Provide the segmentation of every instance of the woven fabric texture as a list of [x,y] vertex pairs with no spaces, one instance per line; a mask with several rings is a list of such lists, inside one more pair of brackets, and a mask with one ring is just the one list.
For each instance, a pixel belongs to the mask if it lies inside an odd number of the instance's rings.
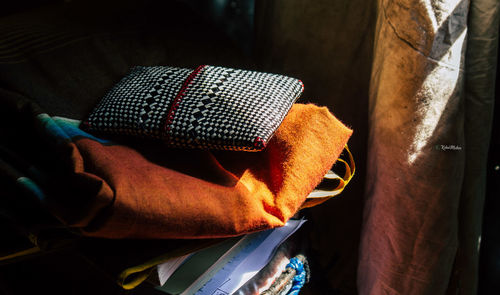
[[184,148],[196,148],[228,150],[258,151],[263,149],[281,123],[293,104],[303,91],[303,83],[299,80],[281,75],[212,66],[201,66],[194,70],[164,66],[144,67],[140,66],[132,69],[100,102],[83,125],[87,130],[108,134],[129,135],[162,139],[170,146]]

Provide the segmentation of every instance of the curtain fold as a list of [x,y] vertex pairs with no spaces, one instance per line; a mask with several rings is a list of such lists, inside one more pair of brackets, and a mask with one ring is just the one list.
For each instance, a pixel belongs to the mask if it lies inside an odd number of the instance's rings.
[[466,145],[465,162],[465,174],[460,199],[459,222],[459,245],[452,282],[449,288],[453,295],[458,293],[454,290],[459,290],[458,294],[476,294],[478,287],[478,267],[483,217],[483,211],[486,188],[487,159],[493,118],[498,49],[500,9],[500,0],[472,0],[469,7],[467,49],[465,57],[465,83],[464,88],[465,120],[464,128]]
[[373,66],[370,87],[368,157],[365,207],[358,270],[358,291],[363,294],[475,294],[477,287],[477,271],[479,244],[485,188],[486,159],[492,120],[494,79],[498,38],[498,1],[479,0],[470,2],[456,0],[432,1],[379,0],[378,4]]

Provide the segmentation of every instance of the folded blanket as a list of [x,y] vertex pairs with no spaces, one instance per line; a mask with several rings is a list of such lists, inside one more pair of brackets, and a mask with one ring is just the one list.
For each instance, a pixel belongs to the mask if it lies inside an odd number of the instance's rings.
[[[298,211],[308,195],[318,184],[342,151],[352,132],[325,109],[312,105],[295,104],[265,150],[259,153],[169,149],[157,142],[141,141],[124,142],[120,140],[114,142],[97,138],[77,128],[77,123],[64,119],[39,115],[50,135],[63,146],[61,157],[66,167],[60,187],[65,189],[53,189],[50,196],[44,201],[54,214],[69,226],[79,228],[84,235],[111,238],[209,238],[233,236],[283,225]],[[70,187],[72,195],[67,194]]]

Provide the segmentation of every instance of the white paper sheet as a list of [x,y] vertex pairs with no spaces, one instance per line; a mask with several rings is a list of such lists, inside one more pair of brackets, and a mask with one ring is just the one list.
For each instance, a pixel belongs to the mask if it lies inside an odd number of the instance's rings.
[[160,285],[164,285],[165,283],[175,271],[188,257],[192,255],[193,254],[187,254],[187,255],[179,257],[174,258],[169,260],[164,263],[157,266],[157,269],[160,282]]
[[231,294],[237,290],[257,273],[267,264],[278,247],[284,241],[298,229],[306,220],[290,220],[285,226],[278,228],[272,229],[270,233],[265,232],[261,233],[253,234],[252,241],[231,260],[200,288],[196,282],[185,291],[182,295],[189,295],[193,294],[200,295],[226,295]]

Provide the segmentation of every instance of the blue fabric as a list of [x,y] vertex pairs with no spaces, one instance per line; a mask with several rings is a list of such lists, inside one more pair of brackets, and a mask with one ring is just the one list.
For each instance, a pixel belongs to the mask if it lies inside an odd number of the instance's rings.
[[45,195],[39,185],[29,178],[24,176],[17,178],[17,183],[23,188],[29,192],[37,198],[38,200],[43,201],[45,200]]
[[55,122],[58,126],[68,137],[72,139],[76,137],[85,137],[93,140],[103,144],[108,144],[111,142],[110,141],[103,139],[98,138],[84,131],[79,128],[80,122],[79,120],[75,120],[61,117],[52,117],[53,122]]
[[37,118],[41,123],[47,135],[48,135],[58,143],[66,141],[71,141],[77,137],[85,137],[96,141],[105,144],[111,143],[107,140],[98,138],[84,131],[79,128],[80,121],[61,117],[52,117],[45,113],[37,115]]
[[291,259],[290,260],[290,261],[286,268],[292,268],[296,270],[296,274],[293,279],[292,283],[292,287],[288,293],[288,295],[298,295],[301,289],[304,285],[306,280],[306,272],[303,265],[302,261],[301,261],[295,257]]

